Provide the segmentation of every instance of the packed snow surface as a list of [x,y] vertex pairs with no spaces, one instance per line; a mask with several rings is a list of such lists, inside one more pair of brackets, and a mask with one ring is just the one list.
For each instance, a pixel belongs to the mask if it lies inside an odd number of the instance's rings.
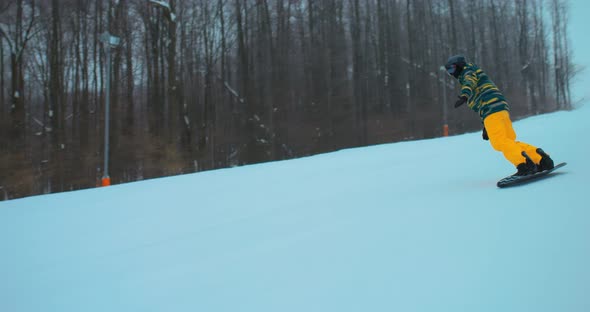
[[390,144],[346,150],[299,159],[145,181],[108,187],[0,202],[0,311],[58,311],[62,312],[119,311],[299,311],[491,311],[590,311],[590,243],[589,164],[590,106],[574,110],[533,117],[514,123],[520,140],[545,148],[557,162],[565,161],[569,164],[544,180],[518,187],[499,189],[495,184],[499,179],[514,172],[514,168],[477,133],[438,139]]

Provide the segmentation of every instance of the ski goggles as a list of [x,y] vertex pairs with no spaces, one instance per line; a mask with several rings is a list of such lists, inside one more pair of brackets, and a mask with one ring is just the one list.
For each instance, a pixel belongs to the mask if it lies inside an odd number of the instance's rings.
[[456,65],[452,64],[454,65],[446,66],[445,66],[447,73],[452,77],[456,70]]

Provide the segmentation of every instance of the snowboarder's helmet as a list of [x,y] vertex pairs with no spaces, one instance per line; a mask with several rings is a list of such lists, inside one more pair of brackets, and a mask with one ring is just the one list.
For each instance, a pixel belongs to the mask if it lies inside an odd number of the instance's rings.
[[445,65],[445,67],[448,73],[452,76],[456,78],[458,78],[466,64],[466,58],[462,55],[456,55],[450,57]]

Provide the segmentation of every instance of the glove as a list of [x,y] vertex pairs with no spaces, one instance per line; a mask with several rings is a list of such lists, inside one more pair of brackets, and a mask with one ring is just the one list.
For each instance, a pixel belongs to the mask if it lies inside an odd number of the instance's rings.
[[461,96],[459,96],[459,100],[455,103],[454,107],[457,108],[466,103],[467,101],[467,97],[463,95]]
[[486,128],[484,126],[482,134],[483,141],[484,140],[488,141],[489,139]]

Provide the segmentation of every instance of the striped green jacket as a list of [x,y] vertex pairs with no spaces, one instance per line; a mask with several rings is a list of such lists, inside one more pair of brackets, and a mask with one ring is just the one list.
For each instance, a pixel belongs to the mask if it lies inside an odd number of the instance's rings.
[[467,96],[468,100],[468,106],[474,111],[478,113],[483,121],[488,115],[504,110],[509,110],[509,109],[506,99],[486,73],[473,63],[469,63],[465,67],[459,78],[459,82],[461,83],[461,96]]

